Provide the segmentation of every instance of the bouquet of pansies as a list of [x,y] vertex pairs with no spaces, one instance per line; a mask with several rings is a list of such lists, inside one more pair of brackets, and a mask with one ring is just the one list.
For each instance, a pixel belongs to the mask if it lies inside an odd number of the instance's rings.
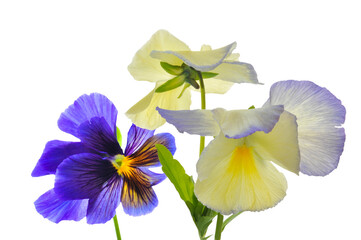
[[[211,235],[206,231],[217,215],[214,239],[219,240],[227,224],[244,211],[260,211],[273,207],[286,196],[287,182],[283,174],[276,169],[275,164],[296,174],[302,173],[313,176],[325,176],[337,167],[344,146],[345,132],[342,126],[345,120],[345,109],[340,100],[327,90],[309,81],[296,81],[292,80],[276,82],[271,87],[268,100],[260,107],[251,106],[247,109],[226,110],[222,108],[206,109],[206,93],[224,94],[236,83],[259,84],[257,75],[252,65],[239,61],[239,54],[232,52],[236,47],[236,42],[215,50],[204,44],[199,51],[191,51],[188,46],[165,30],[160,30],[136,53],[128,68],[135,80],[155,82],[155,88],[125,113],[134,122],[128,132],[126,146],[122,148],[122,135],[116,125],[118,111],[115,106],[106,96],[96,93],[81,96],[59,116],[58,125],[61,130],[78,138],[78,142],[54,140],[48,142],[32,173],[33,177],[55,174],[54,188],[46,192],[35,201],[36,210],[44,217],[56,223],[65,220],[78,221],[86,217],[88,224],[106,223],[113,218],[117,239],[121,239],[115,210],[121,203],[125,213],[132,216],[138,216],[150,213],[159,203],[152,187],[168,177],[185,203],[198,230],[200,239],[208,239]],[[175,138],[169,133],[155,133],[156,129],[167,122],[175,126],[178,131],[200,136],[200,156],[195,156],[197,175],[196,181],[186,174],[181,164],[172,157],[176,150]],[[201,109],[190,110],[191,90],[201,91]],[[161,166],[164,173],[153,172],[151,168]],[[205,136],[214,137],[205,147]],[[225,220],[223,215],[229,215]]]

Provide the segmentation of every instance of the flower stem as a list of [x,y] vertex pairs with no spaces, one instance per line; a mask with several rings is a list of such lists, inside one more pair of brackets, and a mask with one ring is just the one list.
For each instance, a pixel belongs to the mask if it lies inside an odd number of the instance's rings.
[[[206,109],[206,105],[205,88],[204,81],[202,75],[200,71],[197,71],[200,81],[201,100],[201,109]],[[200,149],[199,154],[201,154],[205,146],[205,136],[201,136],[200,139]]]
[[117,217],[117,215],[114,215],[113,219],[116,233],[117,239],[117,240],[121,240],[121,236],[120,234],[118,222]]
[[220,240],[221,238],[222,229],[223,225],[223,215],[220,213],[218,213],[217,218],[217,222],[216,227],[215,238],[213,239],[217,240]]

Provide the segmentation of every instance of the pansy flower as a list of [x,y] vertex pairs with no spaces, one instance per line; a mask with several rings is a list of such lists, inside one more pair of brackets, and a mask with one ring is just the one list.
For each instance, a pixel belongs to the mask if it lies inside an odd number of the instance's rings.
[[233,83],[258,83],[257,76],[252,66],[249,64],[238,61],[238,54],[231,54],[236,46],[236,42],[221,48],[213,50],[207,45],[202,46],[201,51],[191,51],[188,46],[165,30],[160,30],[154,34],[148,42],[137,52],[128,68],[129,71],[135,80],[154,82],[156,87],[145,97],[128,110],[126,114],[135,124],[141,127],[149,129],[155,129],[166,122],[158,113],[155,109],[157,106],[164,109],[173,110],[189,109],[191,102],[190,88],[198,89],[199,72],[201,73],[205,83],[205,91],[208,93],[224,93],[228,91]]
[[54,188],[45,193],[35,201],[35,206],[38,212],[46,218],[57,223],[63,220],[73,220],[78,221],[86,216],[88,224],[104,223],[114,217],[116,210],[121,201],[125,213],[134,216],[146,214],[152,211],[158,204],[157,197],[152,187],[164,179],[165,175],[150,171],[149,168],[160,165],[155,144],[163,144],[174,154],[176,148],[173,136],[168,133],[154,134],[154,130],[148,130],[140,128],[133,124],[129,130],[125,152],[121,147],[121,136],[116,126],[117,110],[111,101],[101,94],[94,93],[89,95],[84,95],[79,98],[62,113],[58,121],[58,125],[61,130],[80,139],[80,142],[69,142],[56,140],[48,142],[41,157],[32,173],[33,177],[55,174],[55,183]]
[[[195,194],[200,201],[210,208],[223,214],[229,214],[241,211],[260,211],[274,206],[286,196],[287,182],[283,175],[273,166],[272,162],[298,175],[300,169],[305,173],[316,172],[327,173],[336,167],[343,148],[344,140],[344,130],[339,126],[344,122],[345,110],[340,101],[327,90],[309,82],[286,81],[277,83],[271,87],[271,97],[262,108],[256,109],[228,111],[220,108],[212,110],[174,111],[158,109],[159,113],[170,123],[177,127],[178,131],[205,136],[215,136],[202,153],[197,164],[198,179],[195,185]],[[323,144],[318,139],[325,139]]]

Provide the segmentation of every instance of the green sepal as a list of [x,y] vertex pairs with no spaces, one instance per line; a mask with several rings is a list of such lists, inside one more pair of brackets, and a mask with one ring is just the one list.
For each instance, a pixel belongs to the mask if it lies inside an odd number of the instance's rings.
[[203,79],[210,78],[212,78],[218,75],[218,73],[206,72],[201,72]]
[[199,235],[200,239],[205,240],[210,237],[205,237],[207,230],[213,219],[217,214],[216,212],[208,208],[198,201],[194,193],[194,182],[192,177],[186,174],[184,169],[178,161],[174,159],[172,155],[167,148],[160,144],[156,144],[159,160],[162,165],[162,169],[168,178],[172,183],[178,192],[181,198],[185,203],[189,210],[195,224],[198,230]]
[[191,85],[196,89],[199,89],[200,87],[198,83],[196,82],[194,78],[186,78],[185,81]]
[[180,98],[181,98],[184,92],[187,88],[191,86],[189,83],[185,83],[183,88],[179,96],[177,97]]
[[161,67],[168,73],[172,75],[176,75],[176,76],[180,75],[183,71],[183,68],[180,66],[172,65],[165,62],[160,62]]
[[253,104],[252,106],[247,109],[255,109],[255,106]]
[[169,80],[160,86],[154,91],[158,93],[169,91],[179,87],[184,84],[185,80],[183,75],[179,75],[181,76],[178,76]]
[[116,127],[116,134],[117,140],[120,146],[122,145],[122,136],[120,131],[118,127]]

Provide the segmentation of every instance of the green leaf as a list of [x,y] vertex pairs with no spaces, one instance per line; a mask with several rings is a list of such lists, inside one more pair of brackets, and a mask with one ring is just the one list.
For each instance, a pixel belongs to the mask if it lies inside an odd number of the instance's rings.
[[208,78],[212,78],[218,75],[218,73],[207,72],[203,72],[201,73],[203,78],[205,79]]
[[192,206],[194,203],[194,183],[192,178],[186,174],[184,169],[178,161],[174,159],[172,155],[167,148],[162,145],[158,144],[157,143],[156,147],[158,151],[158,156],[160,161],[162,165],[162,169],[169,179],[173,184],[178,192],[182,200],[189,204]]
[[122,142],[122,136],[120,131],[118,127],[116,127],[116,132],[117,140],[120,146],[121,146]]
[[178,192],[181,198],[187,206],[190,212],[194,222],[198,230],[200,238],[205,240],[210,236],[205,237],[207,230],[213,219],[217,214],[216,212],[208,208],[198,201],[194,193],[194,182],[191,176],[187,175],[183,167],[178,161],[174,159],[172,155],[167,148],[162,145],[157,144],[156,147],[158,151],[158,156],[160,161],[162,165],[162,169],[172,183]]
[[183,71],[183,68],[180,66],[172,65],[165,62],[160,62],[161,67],[168,73],[172,75],[176,75],[176,76],[180,75]]
[[252,106],[247,109],[255,109],[255,106],[253,104]]
[[181,75],[169,80],[157,88],[157,89],[154,91],[159,93],[169,91],[178,87],[184,84],[185,80],[183,75]]

